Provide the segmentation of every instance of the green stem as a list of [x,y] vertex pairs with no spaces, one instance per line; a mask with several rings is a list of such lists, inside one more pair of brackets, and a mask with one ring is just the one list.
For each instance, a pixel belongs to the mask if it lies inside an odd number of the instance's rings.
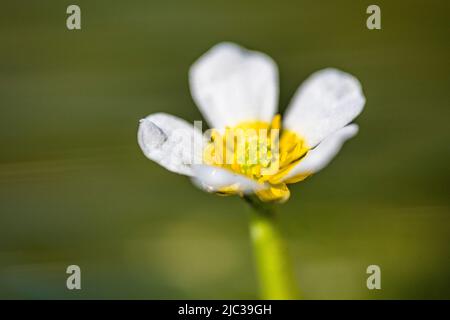
[[243,197],[250,205],[253,208],[250,223],[250,235],[254,252],[262,299],[299,299],[299,294],[291,264],[288,258],[287,250],[276,221],[276,216],[272,206],[263,203],[251,196]]

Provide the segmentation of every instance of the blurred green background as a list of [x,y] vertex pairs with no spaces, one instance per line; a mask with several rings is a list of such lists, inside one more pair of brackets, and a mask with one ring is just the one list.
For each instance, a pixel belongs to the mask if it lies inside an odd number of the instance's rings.
[[[202,119],[191,98],[186,74],[192,62],[216,43],[226,40],[268,53],[279,64],[281,85],[280,106],[283,111],[299,84],[312,72],[332,65],[356,75],[362,82],[368,104],[358,120],[360,135],[348,142],[333,163],[319,174],[291,188],[291,200],[277,209],[295,265],[295,274],[306,299],[450,298],[449,125],[449,6],[447,1],[375,1],[381,7],[382,30],[367,30],[366,24],[368,1],[81,1],[1,1],[0,19],[0,298],[148,298],[257,298],[257,286],[248,238],[248,208],[238,197],[220,197],[197,190],[187,178],[170,173],[144,157],[136,143],[137,120],[153,112],[164,111],[192,120]],[[75,3],[82,8],[82,31],[66,30],[66,6]],[[66,290],[66,266],[77,263],[82,269],[82,291]],[[382,290],[369,291],[366,287],[366,267],[372,263],[382,267]]]

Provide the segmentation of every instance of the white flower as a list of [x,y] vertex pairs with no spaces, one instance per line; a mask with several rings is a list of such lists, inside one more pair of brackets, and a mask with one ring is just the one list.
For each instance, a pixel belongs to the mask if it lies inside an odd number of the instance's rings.
[[[279,141],[279,155],[271,157],[271,161],[277,164],[277,171],[270,175],[262,175],[259,170],[270,164],[223,164],[216,159],[217,152],[211,147],[213,143],[201,134],[202,132],[187,122],[174,116],[163,113],[152,114],[141,120],[138,132],[138,141],[145,155],[170,171],[190,176],[195,184],[207,191],[223,194],[238,194],[255,193],[262,201],[284,201],[289,198],[288,184],[300,181],[324,168],[340,150],[344,142],[355,135],[359,129],[356,124],[348,124],[362,112],[365,100],[359,81],[351,75],[335,69],[324,69],[313,74],[299,88],[285,113],[282,127],[280,128],[280,117],[277,113],[278,93],[278,70],[273,60],[263,53],[247,50],[231,43],[222,43],[215,46],[196,61],[190,69],[189,78],[191,93],[199,109],[211,128],[214,128],[213,139],[224,141],[225,132],[234,131],[238,128],[272,129],[282,129]],[[200,158],[204,160],[202,164],[194,160]]]

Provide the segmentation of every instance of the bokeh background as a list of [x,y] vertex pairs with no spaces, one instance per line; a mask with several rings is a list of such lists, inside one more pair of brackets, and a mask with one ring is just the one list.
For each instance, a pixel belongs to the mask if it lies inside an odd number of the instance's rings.
[[[217,197],[194,188],[187,178],[170,173],[144,157],[136,143],[137,120],[153,112],[162,111],[178,115],[190,121],[201,119],[188,90],[187,72],[192,62],[217,42],[228,40],[270,54],[279,65],[281,86],[280,105],[283,111],[299,84],[312,72],[328,66],[338,67],[359,77],[368,101],[359,119],[360,135],[348,142],[333,163],[319,174],[291,188],[292,196],[288,203],[279,206],[279,216],[295,265],[296,277],[306,299],[381,299],[450,298],[449,108],[450,82],[448,1],[376,1],[382,11],[382,30],[369,31],[365,26],[369,1],[105,1],[1,1],[0,17],[0,298],[46,299],[109,298],[169,299],[180,298],[257,298],[257,287],[248,235],[249,213],[244,202],[236,197]],[[74,2],[82,8],[82,31],[66,30],[66,7]],[[82,291],[68,291],[65,286],[67,265],[78,264],[82,271]],[[372,263],[382,267],[382,290],[369,291],[366,287],[366,267]]]

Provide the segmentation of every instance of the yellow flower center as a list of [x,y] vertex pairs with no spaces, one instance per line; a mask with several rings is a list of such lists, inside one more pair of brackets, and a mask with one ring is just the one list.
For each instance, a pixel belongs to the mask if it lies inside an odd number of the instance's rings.
[[[212,131],[211,138],[204,151],[203,157],[206,164],[223,168],[245,176],[269,187],[256,191],[257,196],[264,201],[286,201],[290,194],[286,184],[303,180],[307,176],[299,176],[283,181],[288,172],[302,159],[309,149],[303,139],[293,132],[284,130],[280,133],[281,121],[280,115],[276,115],[270,123],[258,121],[241,123],[234,127],[227,127],[222,134],[214,130]],[[238,185],[230,185],[218,191],[223,194],[234,194],[239,193]]]

